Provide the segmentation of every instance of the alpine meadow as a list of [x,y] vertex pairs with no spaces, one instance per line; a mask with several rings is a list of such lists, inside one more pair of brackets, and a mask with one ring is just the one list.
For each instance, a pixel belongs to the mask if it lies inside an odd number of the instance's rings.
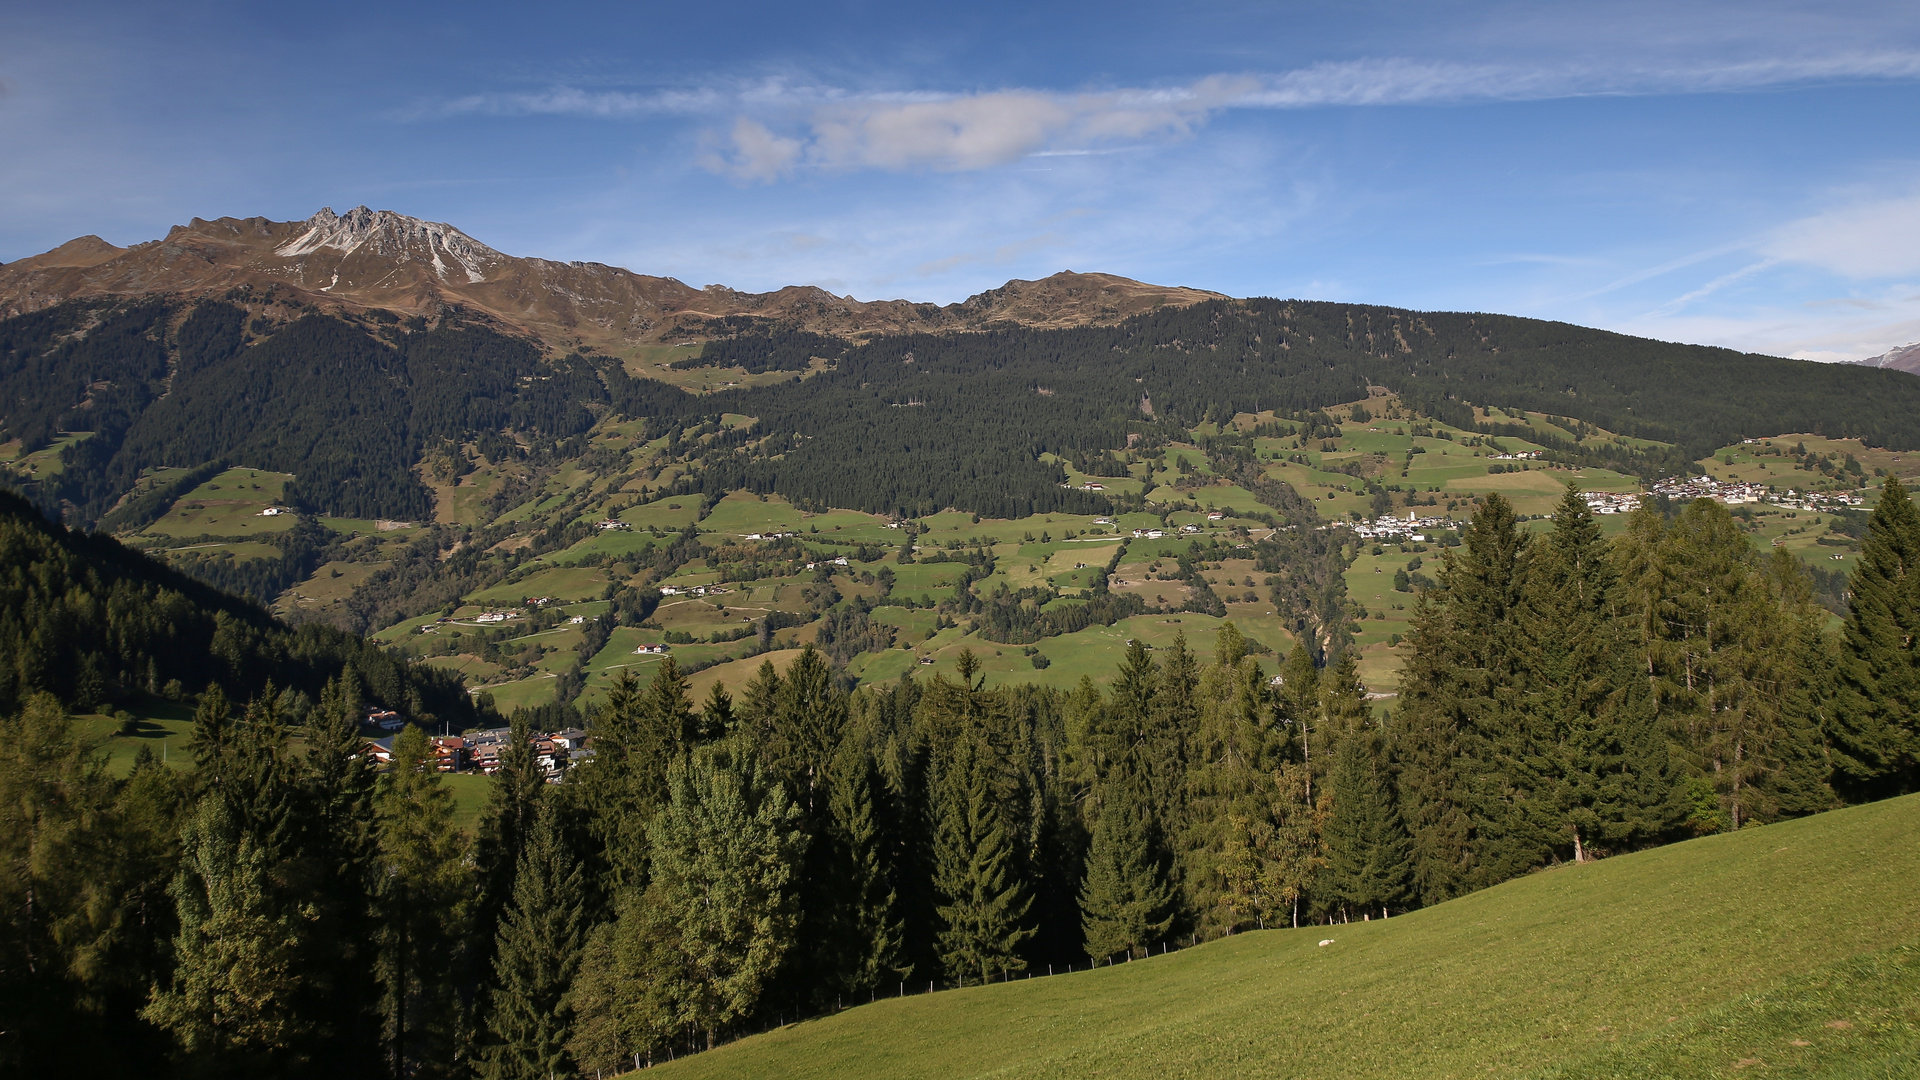
[[82,14],[35,1],[1,15],[0,261],[0,1077],[597,1080],[657,1068],[674,1077],[1895,1080],[1920,1067],[1920,354],[1911,158],[1920,22],[1892,10],[1536,6],[1004,7],[946,11],[580,5],[527,16],[495,5],[153,12],[106,0]]

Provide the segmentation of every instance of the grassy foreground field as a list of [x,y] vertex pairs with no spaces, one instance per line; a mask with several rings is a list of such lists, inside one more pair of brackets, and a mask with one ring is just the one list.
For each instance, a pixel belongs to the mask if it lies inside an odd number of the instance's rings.
[[738,1042],[666,1066],[674,1077],[1036,1077],[1515,1078],[1920,1077],[1920,795],[1534,875],[1424,911],[1373,923],[1250,933],[1145,961],[1048,978],[883,1001]]

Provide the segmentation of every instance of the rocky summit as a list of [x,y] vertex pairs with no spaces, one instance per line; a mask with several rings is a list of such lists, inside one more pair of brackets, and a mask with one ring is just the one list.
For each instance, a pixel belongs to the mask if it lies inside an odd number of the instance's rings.
[[173,228],[164,239],[121,248],[91,235],[0,267],[0,315],[21,315],[72,299],[165,294],[255,299],[347,311],[378,309],[430,317],[457,308],[561,350],[590,346],[611,352],[653,343],[703,340],[733,332],[725,320],[742,316],[854,340],[884,333],[974,330],[1000,324],[1040,327],[1107,325],[1158,307],[1187,305],[1221,296],[1204,290],[1147,284],[1112,275],[1063,272],[1038,281],[1015,281],[949,306],[894,300],[863,302],[811,286],[792,286],[765,293],[746,293],[717,284],[698,289],[670,277],[652,276],[593,262],[564,262],[506,255],[450,225],[358,205],[342,214],[325,207],[304,221],[278,222],[261,217],[200,219]]

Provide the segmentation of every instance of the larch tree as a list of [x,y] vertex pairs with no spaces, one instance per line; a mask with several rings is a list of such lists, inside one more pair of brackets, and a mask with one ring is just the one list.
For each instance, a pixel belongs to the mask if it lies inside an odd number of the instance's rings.
[[300,973],[301,940],[297,919],[276,894],[272,862],[265,847],[246,831],[226,800],[203,797],[183,834],[181,860],[172,891],[179,920],[172,979],[157,991],[143,1015],[150,1022],[170,1032],[187,1058],[216,1071],[255,1069],[274,1074],[297,1072],[308,1064],[299,1050],[306,1044],[310,1019],[302,1015],[294,996]]
[[674,763],[668,774],[669,798],[648,829],[653,855],[652,878],[642,904],[667,929],[667,946],[685,995],[676,1003],[679,1021],[705,1035],[709,1047],[718,1035],[753,1011],[765,987],[794,945],[799,919],[793,877],[807,846],[800,813],[781,784],[769,777],[756,749],[741,741],[704,747]]
[[1274,796],[1272,770],[1284,757],[1284,748],[1273,730],[1270,690],[1259,664],[1245,654],[1245,639],[1230,621],[1219,632],[1214,661],[1206,669],[1200,682],[1198,731],[1190,741],[1187,786],[1189,819],[1180,836],[1186,906],[1203,931],[1220,932],[1267,915],[1249,907],[1251,893],[1232,882],[1248,879],[1244,864],[1252,851],[1252,823],[1266,820]]

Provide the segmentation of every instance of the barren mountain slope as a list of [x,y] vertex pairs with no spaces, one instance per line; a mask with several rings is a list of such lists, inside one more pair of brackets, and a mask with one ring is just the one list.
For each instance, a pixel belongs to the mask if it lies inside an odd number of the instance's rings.
[[1017,281],[946,307],[895,300],[864,303],[813,287],[794,286],[758,295],[715,285],[699,290],[672,278],[649,276],[598,263],[562,262],[505,255],[451,226],[361,206],[339,216],[327,207],[301,223],[258,218],[195,219],[158,240],[122,249],[91,235],[0,268],[0,317],[21,314],[70,299],[111,295],[248,293],[333,310],[375,308],[428,316],[452,305],[483,313],[560,349],[589,345],[614,353],[634,345],[710,337],[714,321],[737,315],[769,318],[801,328],[853,338],[886,332],[978,329],[998,321],[1050,327],[1111,323],[1165,304],[1186,305],[1219,296],[1202,290],[1156,286],[1109,275],[1063,273],[1035,282]]

